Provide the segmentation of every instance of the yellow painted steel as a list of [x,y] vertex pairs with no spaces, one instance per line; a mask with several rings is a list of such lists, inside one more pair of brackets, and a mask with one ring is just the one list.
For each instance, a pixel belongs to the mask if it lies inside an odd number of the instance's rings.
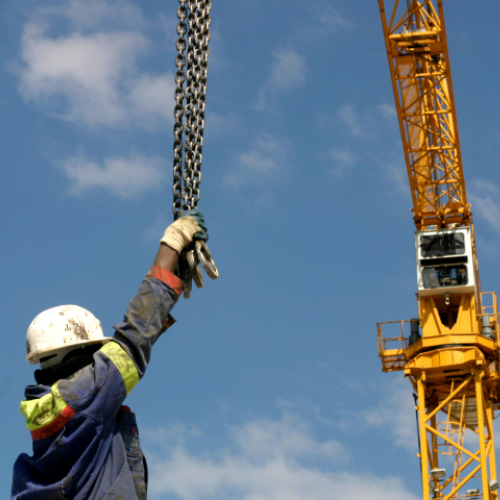
[[[428,443],[425,425],[419,425],[420,439],[420,457],[422,468],[425,472],[429,469],[428,456]],[[418,401],[425,401],[425,374],[423,373],[417,378],[417,385]],[[422,485],[424,499],[430,498],[429,483],[427,478],[427,480],[423,480]],[[418,406],[419,422],[425,422],[425,405],[419,404]]]
[[[493,401],[489,400],[486,407],[486,415],[488,426],[488,432],[490,437],[491,443],[489,454],[489,459],[491,472],[490,473],[490,477],[493,482],[497,481],[496,461],[495,456],[494,434],[493,429],[493,418],[494,414],[493,407]],[[498,500],[498,490],[493,492],[492,493],[492,500]]]
[[[422,467],[422,487],[424,499],[439,498],[446,500],[462,498],[480,498],[486,500],[498,500],[497,491],[491,491],[490,482],[497,480],[493,432],[493,402],[485,397],[484,375],[483,356],[479,353],[480,357],[476,359],[471,358],[463,365],[467,368],[460,378],[453,378],[444,384],[437,369],[434,373],[422,369],[417,375],[410,377],[417,390],[420,441],[421,445],[420,455]],[[445,477],[438,477],[432,473],[440,469],[442,456],[450,456],[454,458],[453,471]],[[449,466],[450,461],[445,459],[444,464]],[[473,490],[480,489],[479,494]]]
[[488,478],[487,463],[488,450],[486,449],[485,436],[484,432],[485,426],[483,399],[484,398],[482,382],[483,372],[478,369],[476,369],[474,373],[474,381],[475,385],[477,416],[477,427],[479,435],[480,450],[481,468],[482,472],[481,476],[483,493],[484,500],[490,500],[490,491]]
[[[477,287],[474,293],[418,297],[419,317],[412,320],[377,323],[378,350],[384,372],[402,371],[411,382],[418,397],[416,408],[418,414],[423,498],[447,500],[469,499],[482,500],[498,500],[498,489],[493,428],[493,420],[500,407],[500,337],[497,298],[494,292],[481,292],[470,206],[467,202],[450,68],[442,1],[437,0],[437,9],[431,0],[391,0],[391,8],[386,15],[384,0],[379,0],[379,4],[396,106],[413,203],[414,221],[418,231],[470,226],[472,230],[472,246]],[[410,346],[408,331],[411,322],[418,322],[421,338],[413,338]],[[482,334],[484,317],[488,317],[494,336],[493,340]],[[384,332],[396,327],[398,331],[390,336]]]
[[[396,0],[389,22],[387,22],[383,0],[379,0],[381,14],[398,117],[413,201],[415,224],[419,230],[431,227],[450,227],[454,224],[470,225],[470,210],[466,197],[459,139],[442,6],[442,2],[438,0],[438,12],[430,1],[419,1],[400,2]],[[401,5],[405,8],[401,16],[396,16]]]
[[475,298],[473,294],[466,294],[453,297],[448,306],[444,303],[444,297],[424,297],[420,299],[419,304],[421,325],[426,336],[441,335],[445,335],[462,332],[475,333],[480,333],[481,328],[476,315],[477,307],[476,309]]

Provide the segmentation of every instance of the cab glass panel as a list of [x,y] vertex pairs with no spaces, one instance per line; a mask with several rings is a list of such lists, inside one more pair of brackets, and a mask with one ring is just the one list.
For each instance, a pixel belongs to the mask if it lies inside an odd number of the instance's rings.
[[443,266],[427,267],[423,269],[422,274],[424,288],[433,288],[453,286],[462,286],[468,284],[467,266],[463,265],[452,265],[450,266]]
[[422,235],[420,238],[420,244],[421,254],[423,258],[438,257],[457,255],[465,254],[465,239],[463,233],[448,233],[442,234],[426,235]]

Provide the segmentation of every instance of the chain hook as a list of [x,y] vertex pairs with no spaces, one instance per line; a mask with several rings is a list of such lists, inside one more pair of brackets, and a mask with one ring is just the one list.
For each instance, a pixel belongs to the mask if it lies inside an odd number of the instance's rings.
[[194,249],[190,249],[186,254],[186,256],[192,278],[198,288],[203,288],[204,284],[200,269],[199,270],[197,256]]
[[207,244],[203,241],[197,240],[195,243],[195,247],[196,253],[198,260],[201,264],[207,275],[212,279],[217,279],[219,276],[219,272],[217,267],[213,259],[210,251]]

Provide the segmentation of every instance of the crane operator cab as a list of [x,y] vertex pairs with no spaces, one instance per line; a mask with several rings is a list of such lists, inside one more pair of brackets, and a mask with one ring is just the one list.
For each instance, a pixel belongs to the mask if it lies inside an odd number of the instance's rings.
[[420,297],[442,295],[449,296],[455,294],[474,294],[476,289],[471,231],[471,227],[460,227],[462,228],[427,231],[419,231],[415,233],[418,291]]

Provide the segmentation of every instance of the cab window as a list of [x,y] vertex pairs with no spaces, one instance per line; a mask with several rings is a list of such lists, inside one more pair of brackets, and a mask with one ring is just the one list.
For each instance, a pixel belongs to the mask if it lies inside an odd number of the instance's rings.
[[452,265],[450,266],[445,266],[427,267],[422,270],[423,284],[424,288],[432,288],[467,285],[468,282],[467,269],[465,265]]
[[421,254],[423,258],[448,256],[464,254],[465,252],[465,239],[463,233],[440,233],[442,234],[428,235],[429,236],[423,235],[420,238],[420,242]]

